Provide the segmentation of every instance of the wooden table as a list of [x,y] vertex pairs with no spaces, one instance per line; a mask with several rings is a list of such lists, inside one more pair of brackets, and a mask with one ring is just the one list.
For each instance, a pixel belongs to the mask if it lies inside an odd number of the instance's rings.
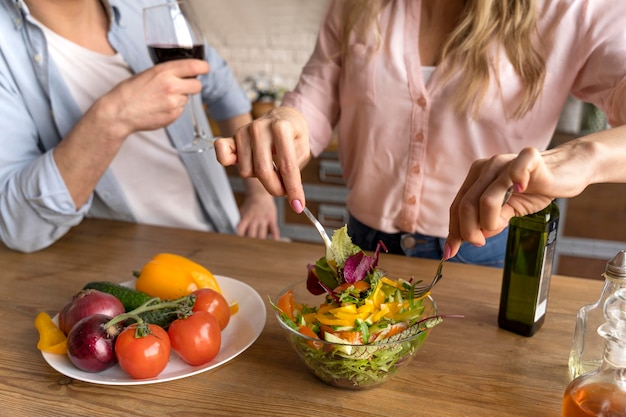
[[[49,367],[36,348],[38,337],[32,321],[40,310],[55,315],[63,304],[88,281],[99,280],[124,281],[154,255],[160,252],[173,252],[189,257],[207,266],[213,273],[232,277],[253,286],[265,300],[289,284],[305,277],[306,265],[322,255],[322,245],[277,242],[106,221],[87,220],[50,248],[34,254],[23,254],[0,248],[1,319],[0,346],[0,415],[5,416],[248,416],[499,416],[560,416],[562,394],[568,382],[567,362],[577,311],[581,305],[595,300],[601,290],[601,282],[560,276],[553,277],[546,321],[542,329],[530,339],[499,329],[496,322],[501,281],[501,270],[446,262],[443,279],[433,293],[441,313],[464,314],[465,319],[449,319],[434,329],[416,359],[386,385],[367,391],[350,391],[327,386],[310,374],[287,343],[267,303],[268,320],[258,340],[246,351],[222,367],[187,378],[160,384],[131,386],[104,386],[72,380]],[[436,262],[383,254],[380,265],[395,276],[431,278]]]

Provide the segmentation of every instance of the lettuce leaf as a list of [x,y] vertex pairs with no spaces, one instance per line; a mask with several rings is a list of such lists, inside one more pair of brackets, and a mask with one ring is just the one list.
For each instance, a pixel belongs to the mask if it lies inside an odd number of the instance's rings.
[[347,224],[342,227],[335,230],[331,239],[331,246],[327,251],[326,256],[328,264],[339,269],[343,268],[346,262],[351,255],[361,252],[361,250],[358,246],[353,244],[351,239],[347,231]]

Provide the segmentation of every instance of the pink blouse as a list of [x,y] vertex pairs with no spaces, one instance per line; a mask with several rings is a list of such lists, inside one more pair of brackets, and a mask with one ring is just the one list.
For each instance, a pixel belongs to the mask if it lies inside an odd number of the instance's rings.
[[522,88],[520,79],[503,51],[493,46],[491,84],[476,119],[458,114],[450,104],[462,73],[443,84],[440,71],[435,70],[426,84],[423,79],[418,44],[421,0],[396,0],[388,3],[379,18],[383,44],[375,54],[373,40],[362,43],[350,41],[351,61],[347,62],[337,56],[342,23],[337,5],[341,3],[333,0],[321,27],[316,48],[303,70],[297,87],[284,98],[283,105],[294,107],[304,114],[310,129],[312,154],[319,155],[330,143],[334,128],[338,129],[340,159],[349,191],[347,206],[351,214],[368,226],[384,232],[416,232],[444,238],[448,233],[449,208],[473,160],[501,153],[515,153],[528,145],[544,150],[549,144],[568,95],[593,103],[606,112],[612,126],[622,125],[626,120],[626,1],[602,0],[542,0],[538,29],[546,60],[547,74],[543,91],[533,109],[520,119],[510,118],[519,103]]

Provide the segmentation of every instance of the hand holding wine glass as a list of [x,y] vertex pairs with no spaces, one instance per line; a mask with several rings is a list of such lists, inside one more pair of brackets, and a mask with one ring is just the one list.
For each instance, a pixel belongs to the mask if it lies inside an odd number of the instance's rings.
[[[152,60],[155,64],[181,59],[205,59],[203,37],[200,27],[194,19],[188,4],[183,1],[176,1],[146,8],[144,12],[144,29],[146,41]],[[194,133],[193,141],[181,150],[181,152],[202,152],[213,148],[213,141],[197,122],[203,116],[201,106],[199,106],[194,97],[189,97]]]

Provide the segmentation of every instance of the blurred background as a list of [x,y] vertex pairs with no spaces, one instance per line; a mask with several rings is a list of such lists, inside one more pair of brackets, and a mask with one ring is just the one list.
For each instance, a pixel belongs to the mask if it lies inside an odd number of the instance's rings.
[[320,23],[329,1],[325,0],[308,1],[304,0],[192,0],[192,4],[203,26],[206,39],[229,63],[240,81],[248,77],[263,72],[271,76],[276,75],[283,79],[287,88],[295,87],[301,68],[306,62],[313,49]]

